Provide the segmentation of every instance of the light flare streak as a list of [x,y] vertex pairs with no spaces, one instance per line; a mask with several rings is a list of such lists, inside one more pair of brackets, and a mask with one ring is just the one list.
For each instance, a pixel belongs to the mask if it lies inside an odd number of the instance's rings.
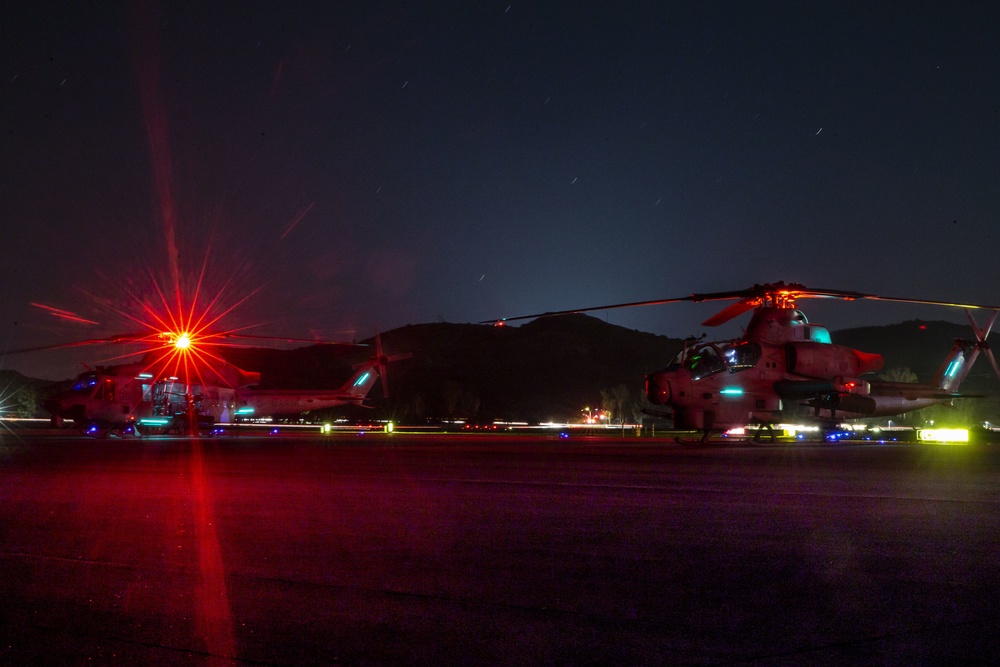
[[158,13],[155,3],[148,5],[138,3],[130,6],[131,28],[130,33],[132,54],[135,62],[153,175],[153,182],[159,202],[170,275],[179,306],[181,298],[180,277],[178,262],[179,255],[176,238],[176,207],[172,192],[172,162],[165,105],[160,94],[159,31],[156,24]]
[[101,323],[84,318],[74,312],[31,301],[30,305],[43,310],[51,314],[56,317],[74,322],[86,324],[98,325]]
[[180,377],[187,385],[216,385],[232,388],[245,384],[250,376],[230,364],[216,351],[222,347],[240,347],[236,339],[267,338],[248,335],[243,333],[260,325],[225,328],[221,326],[224,319],[258,293],[262,286],[250,291],[227,306],[222,304],[240,270],[233,271],[211,298],[206,297],[205,285],[211,251],[210,246],[206,251],[196,278],[188,291],[189,299],[181,290],[173,300],[151,270],[145,271],[149,282],[142,288],[143,296],[135,289],[126,287],[125,292],[132,306],[128,308],[109,305],[110,310],[138,327],[139,332],[110,338],[87,341],[81,344],[92,344],[117,342],[134,344],[131,350],[102,359],[97,363],[112,363],[143,355],[143,371],[158,377]]
[[299,212],[278,240],[282,240],[292,232],[292,231],[299,223],[315,206],[315,202],[311,202],[306,208]]
[[8,460],[10,457],[10,452],[3,442],[3,436],[5,432],[20,441],[20,437],[6,422],[6,418],[10,417],[15,412],[16,404],[15,399],[20,391],[24,391],[25,387],[13,388],[13,382],[11,379],[0,392],[0,426],[3,426],[0,430],[0,461]]
[[241,337],[240,332],[252,327],[215,330],[221,320],[257,293],[260,288],[251,292],[214,315],[213,311],[219,310],[219,303],[232,279],[228,280],[216,295],[203,307],[199,308],[205,272],[203,264],[190,304],[186,306],[182,296],[174,309],[158,282],[150,275],[159,306],[155,307],[132,292],[128,294],[142,310],[141,317],[115,308],[117,313],[146,329],[147,333],[136,341],[145,344],[145,349],[121,357],[145,353],[147,369],[156,375],[179,377],[187,385],[222,385],[231,388],[238,386],[243,375],[212,348],[239,346],[232,339]]

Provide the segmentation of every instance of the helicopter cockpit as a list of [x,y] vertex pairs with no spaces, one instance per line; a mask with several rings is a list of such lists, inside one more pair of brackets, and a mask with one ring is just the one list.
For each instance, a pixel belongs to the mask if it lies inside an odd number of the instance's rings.
[[107,401],[114,401],[116,397],[116,381],[110,377],[103,377],[99,372],[90,371],[79,375],[69,390],[62,392],[58,395],[75,400],[82,398],[90,398]]
[[762,353],[760,345],[753,341],[738,341],[727,343],[706,343],[682,350],[667,369],[683,368],[690,371],[692,380],[698,380],[727,370],[731,374],[752,368],[759,362]]
[[97,373],[93,372],[89,372],[79,375],[70,390],[72,392],[85,394],[89,396],[93,392],[93,388],[97,385],[99,381]]

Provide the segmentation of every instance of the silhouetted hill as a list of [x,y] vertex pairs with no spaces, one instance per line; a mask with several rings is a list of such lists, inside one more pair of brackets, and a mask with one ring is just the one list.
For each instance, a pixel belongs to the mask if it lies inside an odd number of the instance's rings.
[[612,325],[582,314],[535,320],[518,328],[452,324],[427,324],[406,326],[383,335],[383,342],[389,352],[412,351],[413,358],[398,362],[390,370],[390,385],[393,396],[400,398],[396,408],[405,414],[460,416],[477,414],[479,418],[540,421],[578,416],[582,407],[599,404],[600,392],[625,383],[637,394],[642,392],[644,374],[665,366],[681,346],[681,341]]
[[[599,404],[601,392],[625,383],[638,395],[643,391],[644,374],[664,367],[680,349],[682,341],[612,325],[584,314],[538,319],[520,327],[441,323],[410,325],[381,334],[386,355],[409,353],[412,357],[391,363],[389,370],[390,397],[384,409],[401,419],[458,417],[540,421],[578,416],[582,407]],[[351,376],[351,366],[368,358],[374,351],[374,340],[368,339],[368,348],[338,348],[320,345],[288,351],[266,350],[226,350],[225,359],[242,368],[262,372],[262,385],[274,388],[334,388]],[[378,387],[372,395],[380,396]]]
[[24,385],[29,385],[41,389],[54,383],[48,380],[30,378],[15,370],[4,369],[0,371],[0,388],[17,387]]

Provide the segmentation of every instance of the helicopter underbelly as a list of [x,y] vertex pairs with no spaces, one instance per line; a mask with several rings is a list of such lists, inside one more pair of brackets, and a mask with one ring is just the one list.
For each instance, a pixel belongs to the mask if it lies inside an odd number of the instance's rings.
[[731,402],[721,402],[702,408],[675,408],[675,428],[687,430],[704,430],[727,429],[737,426],[743,426],[751,420],[751,411],[744,405],[743,401],[735,401]]

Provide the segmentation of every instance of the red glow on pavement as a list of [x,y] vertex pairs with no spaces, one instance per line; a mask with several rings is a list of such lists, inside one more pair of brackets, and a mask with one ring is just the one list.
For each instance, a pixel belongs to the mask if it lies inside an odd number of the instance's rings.
[[195,537],[197,548],[199,575],[196,597],[196,625],[198,634],[205,640],[207,650],[211,655],[233,658],[237,657],[238,648],[225,578],[225,569],[215,524],[213,507],[207,490],[208,484],[204,468],[204,459],[201,440],[195,439],[192,444],[192,487],[194,498]]

